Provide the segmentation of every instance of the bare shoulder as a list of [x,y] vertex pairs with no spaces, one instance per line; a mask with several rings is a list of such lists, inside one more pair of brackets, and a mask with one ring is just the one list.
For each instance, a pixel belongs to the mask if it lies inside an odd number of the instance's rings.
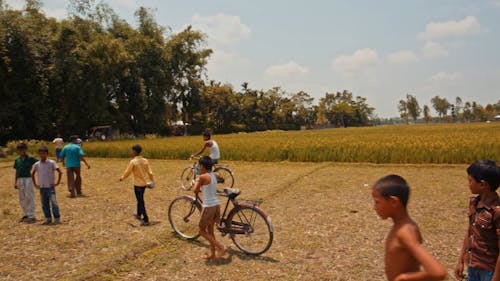
[[210,183],[211,181],[210,175],[206,173],[204,174],[203,174],[199,176],[199,180],[200,184],[205,185]]
[[408,220],[408,221],[401,225],[396,229],[396,237],[405,244],[409,242],[417,242],[421,243],[422,241],[422,237],[418,226],[414,221],[410,220]]

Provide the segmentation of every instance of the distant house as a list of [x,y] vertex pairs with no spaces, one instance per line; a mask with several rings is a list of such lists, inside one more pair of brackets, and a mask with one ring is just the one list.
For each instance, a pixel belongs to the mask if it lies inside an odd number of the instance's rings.
[[500,121],[500,114],[495,116],[494,117],[494,121]]

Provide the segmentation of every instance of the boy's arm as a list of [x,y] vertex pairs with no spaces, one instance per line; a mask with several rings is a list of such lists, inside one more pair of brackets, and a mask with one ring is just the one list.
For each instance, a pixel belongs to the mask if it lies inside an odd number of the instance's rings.
[[[497,258],[496,264],[495,268],[494,273],[492,280],[493,281],[500,281],[500,256],[498,257]],[[500,239],[499,241],[499,247],[500,245]]]
[[151,181],[154,182],[154,176],[151,168],[149,164],[150,163],[146,161],[146,170]]
[[415,232],[408,227],[403,227],[397,235],[399,241],[423,267],[424,271],[418,272],[403,273],[396,277],[395,281],[409,281],[426,280],[431,281],[436,280],[436,281],[445,279],[447,274],[446,270],[440,263],[419,241]]
[[464,271],[464,267],[466,255],[466,253],[468,246],[468,232],[466,232],[463,242],[462,248],[460,254],[459,259],[455,268],[455,277],[458,279],[463,279],[465,276],[463,272]]
[[17,183],[18,173],[16,166],[14,166],[15,170],[15,179],[14,188],[17,189],[18,189]]
[[55,186],[58,186],[60,184],[62,173],[60,169],[58,168],[56,168],[56,170],[58,173],[58,179],[56,183],[55,182]]
[[128,177],[131,174],[133,167],[132,161],[131,163],[130,161],[125,171],[122,176],[121,176],[119,180],[121,181]]
[[38,184],[37,186],[36,177],[36,171],[37,171],[36,169],[32,169],[31,175],[33,183],[33,186],[34,184],[35,188],[39,188]]
[[202,176],[201,174],[195,182],[194,189],[194,193],[197,194],[200,192],[201,192],[201,186],[206,185],[207,183],[207,176],[209,177],[208,175],[204,174]]
[[[500,219],[499,215],[500,207],[497,206],[495,209],[494,218],[494,225],[495,225],[498,242],[499,247],[500,245]],[[497,259],[493,276],[492,281],[500,281],[500,256],[497,256]]]
[[80,160],[85,163],[88,169],[90,169],[90,166],[87,162],[84,156],[82,156],[81,155]]
[[192,156],[197,156],[201,154],[206,148],[207,146],[208,148],[208,142],[204,142],[206,143],[204,145],[198,153],[191,155]]

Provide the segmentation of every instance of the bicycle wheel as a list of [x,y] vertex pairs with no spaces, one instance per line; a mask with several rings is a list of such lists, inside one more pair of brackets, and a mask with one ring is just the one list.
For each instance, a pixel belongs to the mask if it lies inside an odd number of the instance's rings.
[[217,185],[219,189],[228,188],[232,188],[234,184],[234,179],[232,171],[229,168],[225,167],[217,167],[214,169],[214,173],[217,173]]
[[168,215],[169,221],[175,233],[186,239],[195,239],[199,237],[199,226],[198,226],[201,216],[200,206],[193,197],[186,196],[182,196],[177,198],[172,201],[169,207]]
[[234,208],[228,216],[228,221],[231,222],[231,238],[235,245],[242,251],[247,254],[254,255],[259,255],[267,251],[271,246],[273,239],[273,227],[269,217],[261,210],[253,206],[240,206]]
[[195,174],[193,168],[191,167],[186,167],[182,172],[180,178],[181,188],[184,190],[190,190],[192,187],[192,183],[195,178]]

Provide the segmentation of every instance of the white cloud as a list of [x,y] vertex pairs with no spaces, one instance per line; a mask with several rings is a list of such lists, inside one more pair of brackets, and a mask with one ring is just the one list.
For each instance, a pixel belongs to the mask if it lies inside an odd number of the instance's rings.
[[418,34],[418,38],[426,40],[433,40],[445,38],[450,37],[456,37],[474,34],[480,33],[481,29],[481,25],[474,16],[468,16],[462,20],[458,21],[438,22],[433,22],[426,24],[425,31]]
[[198,14],[193,15],[191,19],[191,25],[196,29],[200,30],[208,35],[208,42],[217,46],[229,46],[237,44],[241,41],[249,38],[251,34],[251,30],[248,26],[241,22],[241,20],[239,16],[226,15],[220,12],[219,14],[205,17]]
[[429,59],[434,59],[443,58],[448,56],[448,51],[444,46],[440,44],[435,42],[429,41],[430,42],[426,42],[426,43],[422,49],[422,54],[424,58]]
[[42,8],[43,11],[47,17],[51,17],[55,18],[59,20],[64,19],[68,15],[66,9],[50,9],[43,7],[45,8]]
[[309,69],[306,67],[302,66],[291,59],[290,61],[284,64],[279,64],[270,66],[265,70],[264,75],[269,78],[286,78],[299,77],[307,75],[309,73]]
[[208,46],[214,51],[208,62],[207,67],[210,74],[219,77],[224,77],[231,76],[233,73],[228,73],[228,69],[238,69],[251,64],[250,60],[239,53],[236,48],[241,41],[248,39],[251,35],[251,29],[241,21],[239,16],[228,15],[221,13],[215,15],[205,16],[198,14],[193,15],[189,24],[195,29],[199,30],[207,35],[207,40]]
[[207,67],[209,71],[214,70],[221,70],[226,69],[233,66],[243,66],[250,65],[250,60],[242,56],[236,52],[220,50],[216,50],[211,56],[208,62]]
[[416,54],[412,51],[406,50],[402,50],[389,54],[388,57],[389,62],[393,63],[394,64],[400,64],[418,62],[418,58]]
[[14,9],[18,10],[24,8],[25,6],[25,0],[6,0],[8,1],[3,1],[7,4]]
[[351,76],[359,72],[363,71],[369,67],[374,65],[378,62],[379,58],[377,51],[372,49],[366,48],[355,51],[352,55],[341,55],[335,58],[332,64],[332,68],[336,71],[343,74],[347,76]]
[[496,7],[499,7],[500,9],[500,0],[493,0],[489,2],[491,3],[490,4]]
[[109,3],[113,6],[120,6],[125,8],[134,10],[135,9],[139,6],[138,3],[137,4],[135,0],[108,0]]
[[430,77],[430,80],[433,81],[454,81],[459,79],[462,78],[462,73],[458,72],[449,73],[442,71]]

